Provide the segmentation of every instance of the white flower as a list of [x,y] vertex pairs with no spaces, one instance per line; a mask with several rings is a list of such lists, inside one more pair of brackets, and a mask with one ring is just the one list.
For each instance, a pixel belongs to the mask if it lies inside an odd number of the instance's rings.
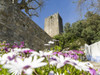
[[71,59],[67,61],[70,61],[66,64],[69,64],[73,66],[77,65],[79,62],[78,60]]
[[18,62],[12,61],[8,64],[6,64],[2,67],[9,69],[9,72],[13,74],[14,75],[21,75],[23,68],[24,64],[22,60],[18,58],[15,60]]
[[14,75],[21,75],[23,68],[23,64],[21,60],[19,59],[20,60],[17,59],[18,62],[11,61],[10,64],[6,64],[2,67],[9,69],[9,72],[13,74]]
[[49,74],[50,75],[54,75],[54,71],[50,71]]
[[31,50],[28,48],[14,48],[13,51],[17,53],[20,52],[22,52],[26,50]]
[[[23,60],[19,58],[16,58],[16,62],[14,61],[12,61],[8,64],[6,64],[2,67],[9,69],[9,72],[15,74],[15,75],[19,75],[23,72],[21,71],[25,71],[25,73],[29,75],[30,74],[31,75],[32,71],[32,69],[36,68],[47,65],[47,63],[41,61],[45,60],[43,59],[45,58],[41,58],[37,59],[37,56],[34,56],[34,58],[32,61],[32,57],[26,58]],[[29,72],[28,74],[28,70],[30,70]]]
[[44,52],[44,56],[51,55],[52,55],[53,51],[48,51],[50,52]]
[[36,55],[37,56],[41,55],[37,52],[35,51],[34,50],[30,56],[35,56]]
[[81,70],[88,71],[89,71],[89,66],[85,65],[87,64],[83,62],[79,62],[76,66],[75,64],[75,68],[81,71]]
[[81,71],[84,70],[85,71],[89,71],[89,67],[93,67],[93,65],[87,62],[79,62],[78,60],[70,59],[69,61],[71,62],[67,64],[72,64],[70,65],[75,66],[75,68]]
[[57,61],[53,61],[53,60],[49,63],[52,65],[56,65],[57,63]]
[[[59,75],[59,73],[57,72],[58,73],[54,73],[54,71],[50,71],[49,74],[50,75]],[[65,73],[61,74],[60,75],[65,75],[63,74]]]
[[33,70],[30,68],[23,71],[26,73],[24,74],[28,75],[32,75]]
[[47,63],[43,62],[42,61],[46,58],[42,57],[38,59],[37,60],[37,56],[34,56],[34,58],[32,64],[31,63],[32,68],[36,68],[47,65]]
[[52,41],[47,42],[50,44],[54,44],[54,42]]
[[57,59],[55,60],[50,61],[50,64],[53,65],[57,64],[57,68],[63,67],[64,66],[66,61],[71,59],[69,58],[64,58],[64,56],[62,55],[58,56],[60,57],[55,56],[51,57]]
[[23,50],[20,48],[14,48],[13,51],[17,53]]
[[89,62],[84,62],[86,66],[93,68],[94,66]]
[[44,46],[50,46],[50,44],[44,44]]
[[39,55],[40,57],[45,56],[52,55],[53,51],[46,52],[42,51],[39,51]]
[[12,52],[5,54],[0,58],[0,64],[10,63],[9,62],[9,61],[15,59],[12,57],[16,56],[16,53]]
[[25,51],[26,50],[30,50],[30,48],[23,48],[21,52]]

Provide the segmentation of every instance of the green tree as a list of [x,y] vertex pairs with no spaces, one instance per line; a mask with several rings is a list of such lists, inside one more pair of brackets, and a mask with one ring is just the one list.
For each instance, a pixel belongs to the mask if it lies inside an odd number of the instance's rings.
[[66,23],[64,27],[64,33],[62,35],[58,35],[56,38],[56,40],[58,36],[59,38],[59,43],[62,48],[67,48],[65,47],[72,49],[78,49],[78,48],[86,43],[89,44],[96,43],[94,42],[100,41],[100,15],[97,14],[89,11],[90,12],[87,12],[85,16],[86,18],[84,20],[80,20],[76,22],[74,22],[71,26],[70,23]]
[[91,44],[93,39],[94,39],[95,35],[95,30],[94,32],[90,26],[88,27],[82,31],[82,37],[83,37],[85,41],[87,41],[88,44]]
[[64,26],[64,32],[66,33],[70,31],[70,23],[66,23]]
[[65,39],[64,34],[62,34],[55,36],[54,39],[59,40],[57,45],[61,47],[61,50],[64,49],[66,39],[65,41]]
[[99,15],[92,12],[88,12],[86,15],[87,19],[86,20],[86,25],[87,25],[85,29],[83,30],[82,35],[85,39],[86,37],[85,41],[86,40],[88,44],[94,43],[95,42],[99,40],[100,40],[99,34],[100,32],[99,33],[100,29],[99,31],[100,27],[100,16]]

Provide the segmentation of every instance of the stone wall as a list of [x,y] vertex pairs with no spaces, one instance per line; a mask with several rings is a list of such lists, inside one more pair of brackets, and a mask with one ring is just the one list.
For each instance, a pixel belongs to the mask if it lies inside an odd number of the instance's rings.
[[36,50],[39,49],[43,49],[45,48],[44,45],[46,43],[50,40],[51,40],[51,37],[45,32],[35,23],[27,16],[17,8],[15,4],[9,3],[7,3],[1,0],[0,3],[0,41],[4,41],[5,40],[10,43],[11,43],[11,44],[15,42],[20,43],[22,41],[24,41],[27,48],[28,47]]
[[46,31],[48,35],[50,35],[52,37],[59,34],[63,32],[63,29],[62,20],[59,14],[57,13],[53,15],[48,17],[48,18],[45,19],[45,22],[44,31]]

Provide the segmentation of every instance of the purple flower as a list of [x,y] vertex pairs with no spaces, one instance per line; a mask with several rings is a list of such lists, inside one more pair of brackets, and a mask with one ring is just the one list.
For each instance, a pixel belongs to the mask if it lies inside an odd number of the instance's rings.
[[71,62],[67,60],[63,63],[66,64],[70,63]]
[[20,46],[19,47],[19,48],[23,48],[24,46],[24,42],[22,41]]
[[20,48],[24,47],[24,41],[23,43],[22,41],[20,46],[15,42],[13,46],[13,48]]
[[68,57],[68,54],[66,53],[62,54],[66,57]]
[[4,50],[7,52],[8,52],[8,48],[6,46]]
[[100,69],[97,70],[100,72]]
[[35,51],[31,49],[29,50],[25,50],[22,52],[27,53],[32,53],[30,52]]
[[73,64],[73,65],[77,65],[74,61]]
[[84,52],[83,51],[79,51],[79,54],[84,54]]
[[72,51],[67,52],[70,54],[75,54],[75,52],[71,50]]
[[74,54],[73,57],[76,61],[79,57],[77,54]]
[[24,53],[28,53],[28,50],[24,50]]
[[1,45],[4,45],[4,43],[1,43]]
[[57,59],[52,57],[51,59],[57,61],[55,60]]
[[63,53],[61,52],[54,52],[53,55],[59,54],[57,55],[63,55]]
[[54,52],[53,55],[59,54],[58,53],[58,52]]
[[91,75],[96,75],[96,70],[91,68],[89,68],[89,71]]
[[82,51],[74,50],[72,50],[78,54],[84,54],[84,52]]
[[70,75],[71,72],[68,70],[67,71]]
[[76,50],[72,50],[77,53],[80,51]]
[[58,52],[58,56],[60,55],[64,55],[63,54],[62,52]]
[[36,51],[31,49],[30,48],[29,53],[30,53],[34,51]]
[[15,55],[11,56],[13,57],[8,56],[8,58],[10,61],[14,59],[15,59]]
[[30,65],[27,65],[23,67],[23,69],[27,69],[31,67]]
[[9,46],[11,44],[7,43],[5,45]]
[[69,54],[69,57],[72,58],[73,58],[73,55]]
[[13,46],[13,48],[19,48],[18,44],[15,42]]

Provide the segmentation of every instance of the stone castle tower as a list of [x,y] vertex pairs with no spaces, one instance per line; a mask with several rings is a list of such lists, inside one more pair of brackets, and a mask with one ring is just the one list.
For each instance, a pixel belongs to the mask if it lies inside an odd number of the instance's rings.
[[50,16],[49,17],[45,19],[45,23],[44,30],[49,36],[54,37],[54,36],[59,34],[63,32],[63,28],[62,19],[59,14],[60,13],[55,13],[54,15]]

